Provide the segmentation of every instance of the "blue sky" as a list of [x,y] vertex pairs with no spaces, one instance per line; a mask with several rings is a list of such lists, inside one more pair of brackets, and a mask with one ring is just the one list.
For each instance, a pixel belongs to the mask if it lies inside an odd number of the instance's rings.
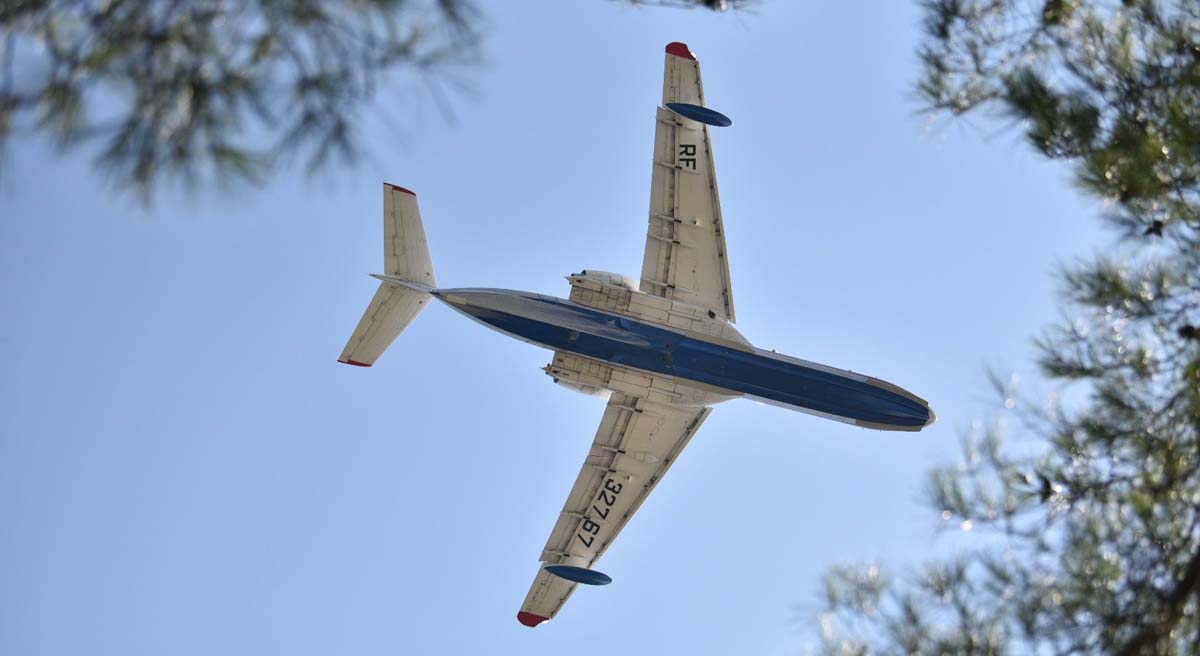
[[[365,125],[373,156],[361,167],[308,178],[288,171],[260,189],[163,197],[149,210],[107,188],[82,156],[57,156],[40,140],[16,140],[0,184],[0,408],[0,654],[44,654],[639,653],[802,653],[823,570],[836,562],[877,560],[902,569],[947,546],[936,516],[921,503],[925,471],[955,458],[959,433],[996,410],[983,367],[1030,373],[1030,336],[1056,316],[1052,273],[1058,263],[1108,242],[1094,228],[1098,208],[1072,191],[1068,172],[1030,156],[1018,133],[983,119],[929,127],[912,93],[918,15],[910,3],[765,2],[753,12],[734,14],[643,9],[595,1],[490,3],[486,65],[462,73],[474,92],[455,98],[456,121],[443,121],[431,99],[399,90],[382,94]],[[941,420],[919,435],[872,432],[742,400],[721,405],[602,562],[614,585],[579,591],[556,620],[532,632],[514,621],[544,543],[600,419],[603,402],[556,387],[540,370],[550,353],[481,328],[441,306],[428,310],[371,370],[334,362],[377,284],[365,274],[381,269],[381,181],[399,183],[418,192],[439,281],[445,286],[497,286],[565,296],[567,273],[590,267],[637,275],[645,230],[655,105],[660,98],[663,45],[686,40],[701,59],[709,103],[735,120],[713,136],[741,332],[760,346],[889,379],[930,400]]]

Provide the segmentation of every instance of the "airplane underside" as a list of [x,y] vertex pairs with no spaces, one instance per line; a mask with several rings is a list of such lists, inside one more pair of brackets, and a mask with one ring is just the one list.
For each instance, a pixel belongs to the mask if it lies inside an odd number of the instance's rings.
[[516,291],[496,289],[449,289],[434,291],[434,295],[458,311],[495,330],[548,349],[563,351],[617,366],[692,382],[726,392],[729,397],[742,396],[862,426],[889,430],[919,430],[935,419],[924,400],[884,381],[783,356],[744,345],[703,339],[633,318],[582,306],[564,299]]
[[545,370],[558,384],[607,397],[604,410],[574,482],[539,554],[537,571],[516,617],[523,626],[536,627],[555,617],[579,585],[605,585],[613,579],[594,568],[662,479],[718,403],[741,396],[858,426],[888,431],[918,431],[935,421],[926,401],[893,384],[875,378],[758,349],[739,333],[709,127],[730,127],[732,120],[705,104],[698,59],[685,43],[673,42],[665,47],[661,106],[656,109],[650,194],[640,275],[635,278],[593,269],[567,275],[571,287],[568,299],[500,289],[439,289],[415,192],[393,184],[384,184],[384,267],[380,283],[338,360],[351,366],[370,367],[435,298],[494,330],[555,352]]

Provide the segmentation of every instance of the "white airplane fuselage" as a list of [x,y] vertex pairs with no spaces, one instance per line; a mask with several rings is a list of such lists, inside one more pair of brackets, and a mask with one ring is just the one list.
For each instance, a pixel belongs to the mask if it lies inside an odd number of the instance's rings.
[[619,367],[690,382],[726,393],[730,397],[742,396],[862,426],[886,430],[920,430],[936,419],[926,401],[892,384],[863,375],[785,356],[731,340],[686,331],[631,315],[586,306],[570,300],[522,291],[484,288],[436,289],[430,293],[457,311],[493,329],[513,337],[552,350],[566,352]]

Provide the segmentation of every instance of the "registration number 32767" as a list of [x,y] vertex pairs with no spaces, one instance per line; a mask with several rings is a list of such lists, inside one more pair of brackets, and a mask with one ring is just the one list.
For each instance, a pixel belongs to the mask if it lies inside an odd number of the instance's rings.
[[607,520],[612,509],[624,485],[609,477],[602,486],[588,513],[583,519],[576,534],[576,538],[586,547],[590,548],[602,525],[589,516],[593,514],[600,520]]

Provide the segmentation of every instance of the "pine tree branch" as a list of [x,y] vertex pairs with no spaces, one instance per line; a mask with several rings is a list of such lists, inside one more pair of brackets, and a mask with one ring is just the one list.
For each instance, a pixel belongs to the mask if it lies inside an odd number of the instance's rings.
[[1192,557],[1184,571],[1183,577],[1173,589],[1163,599],[1167,616],[1162,621],[1143,627],[1118,653],[1122,656],[1136,656],[1146,653],[1157,653],[1157,642],[1168,634],[1181,617],[1184,606],[1190,597],[1200,595],[1200,551],[1197,551]]

